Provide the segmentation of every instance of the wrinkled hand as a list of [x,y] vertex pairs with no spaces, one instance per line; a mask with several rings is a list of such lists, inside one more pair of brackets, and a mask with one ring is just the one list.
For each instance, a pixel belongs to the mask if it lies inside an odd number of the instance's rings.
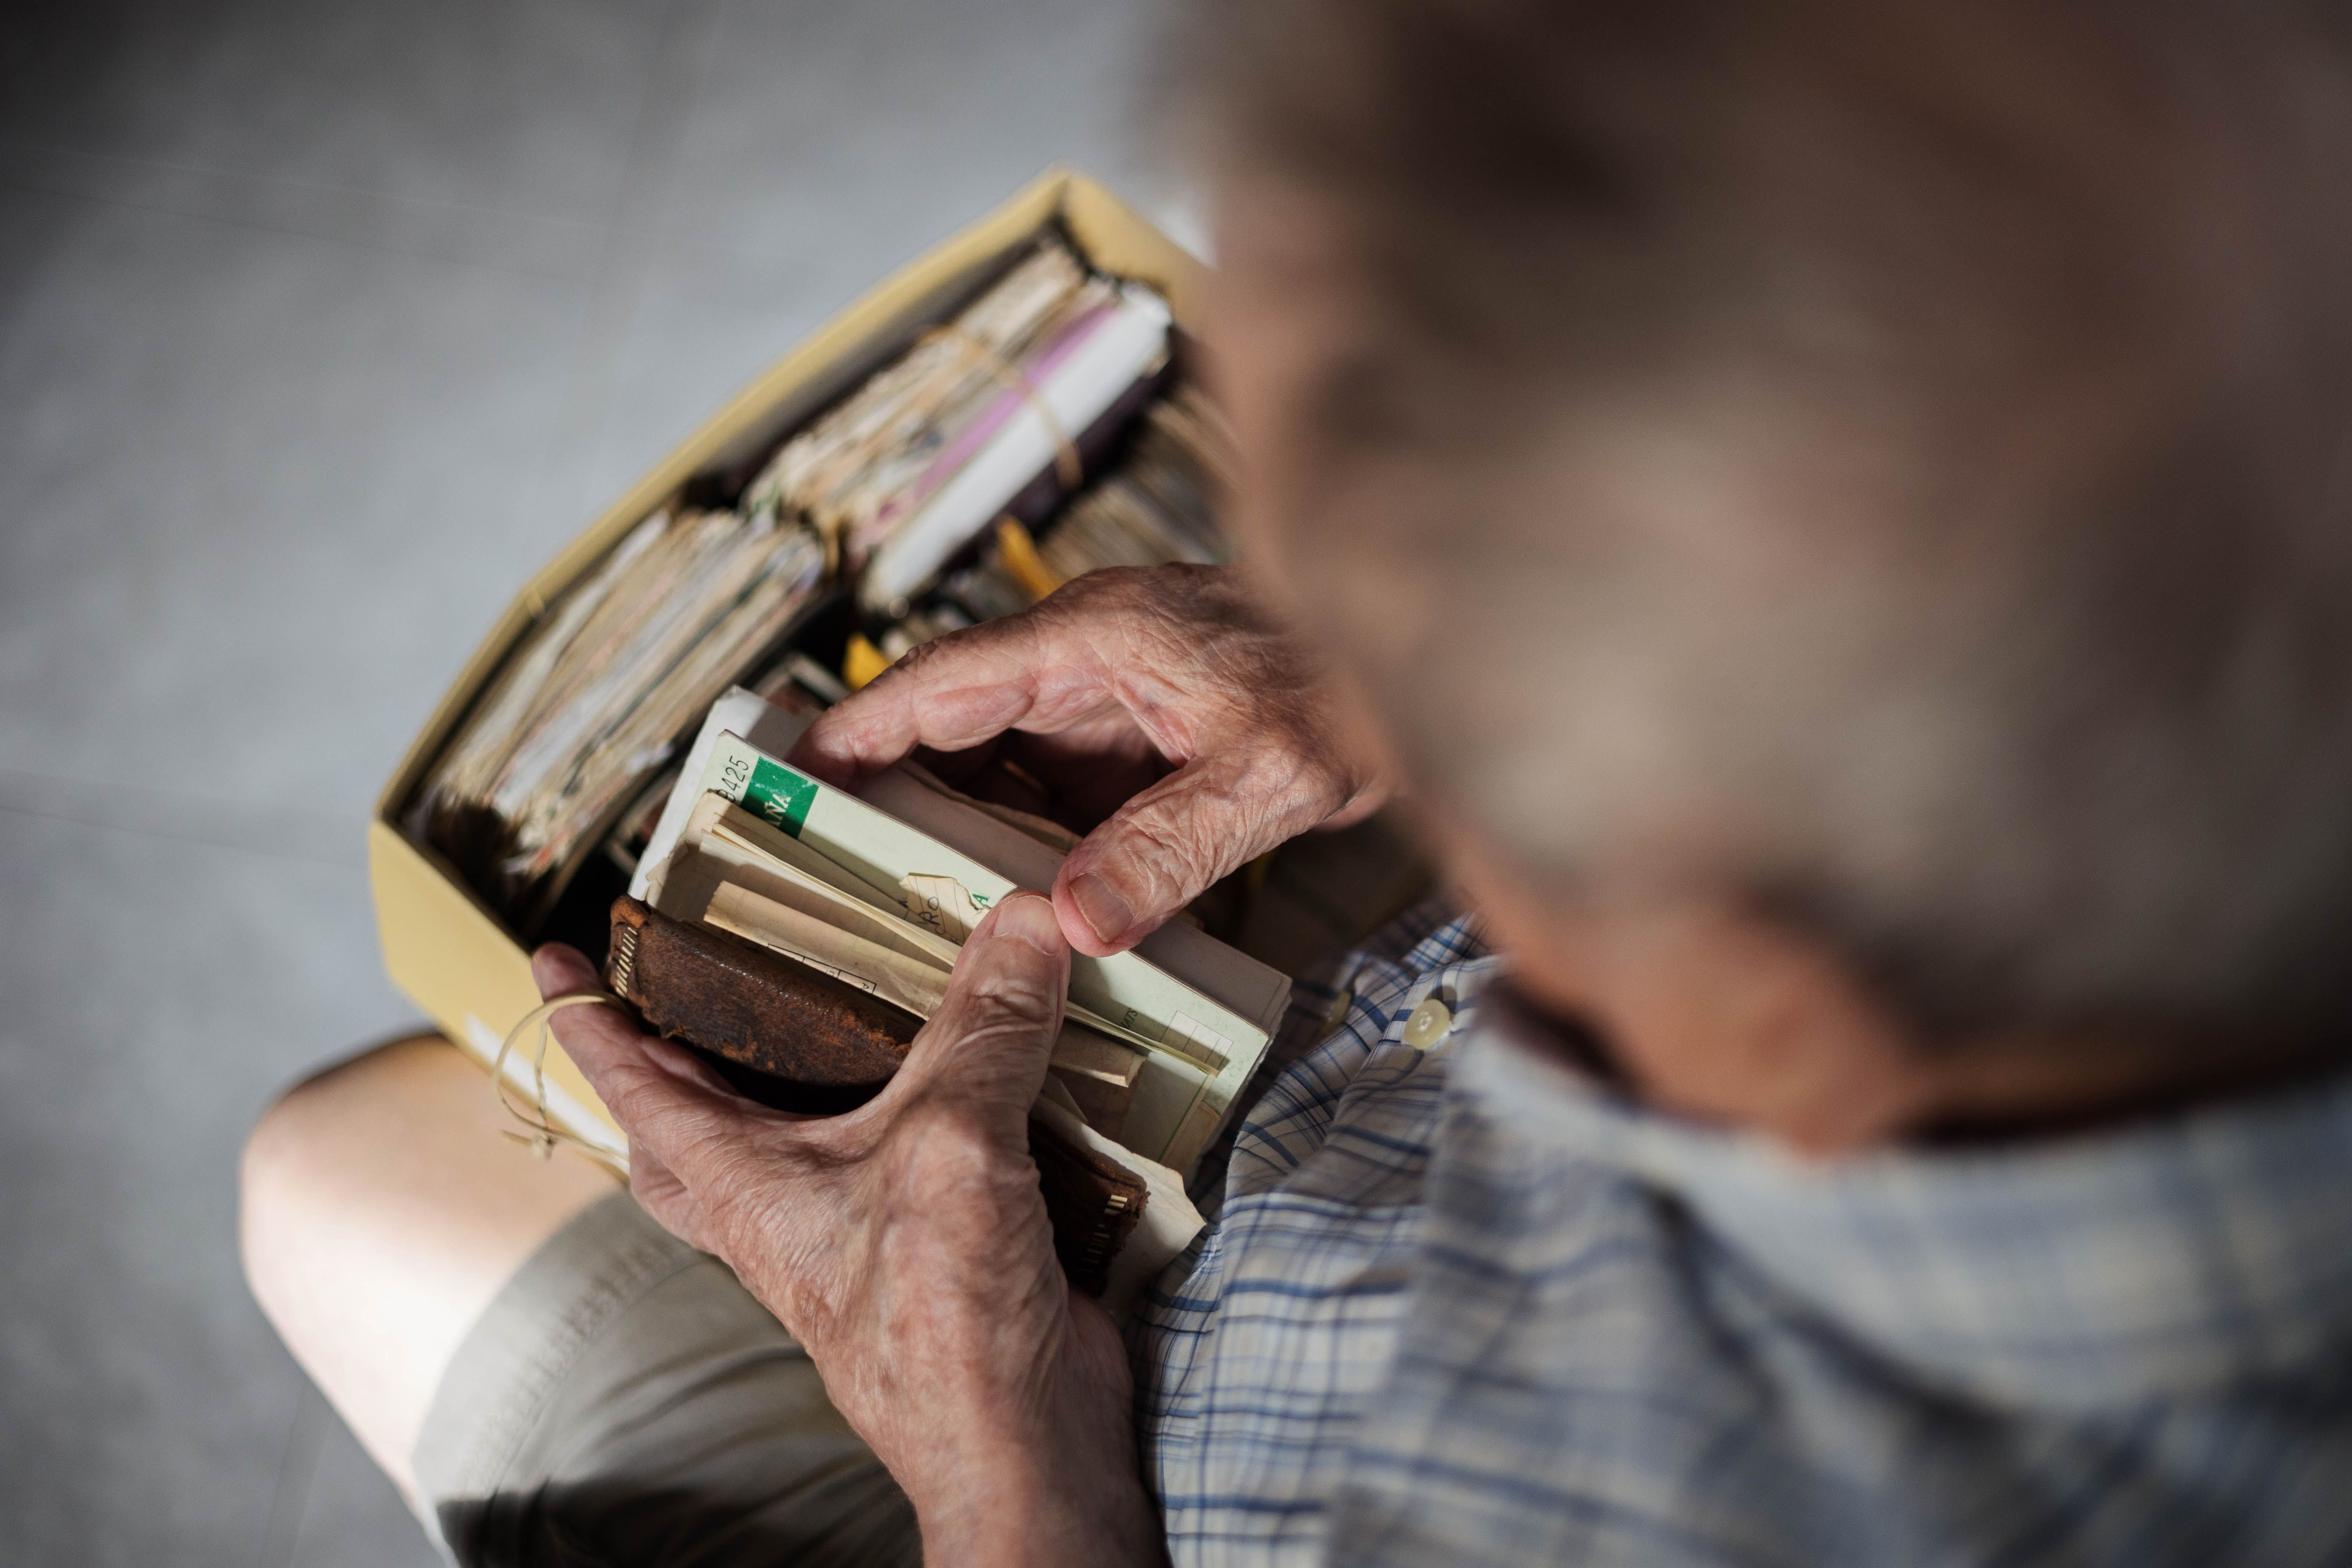
[[[1066,986],[1069,956],[1047,901],[1030,893],[1007,899],[984,919],[961,950],[943,1006],[920,1032],[898,1073],[874,1101],[837,1118],[800,1119],[742,1100],[686,1050],[644,1036],[608,1008],[571,1008],[555,1016],[553,1031],[630,1138],[632,1188],[651,1215],[691,1245],[721,1258],[809,1352],[835,1405],[887,1465],[913,1501],[934,1562],[1158,1562],[1164,1549],[1138,1474],[1127,1364],[1116,1329],[1095,1303],[1072,1295],[1056,1259],[1027,1139],[1027,1112],[1042,1084]],[[535,957],[535,974],[549,997],[598,988],[598,977],[576,951],[550,945]]]
[[1304,648],[1264,616],[1232,568],[1173,567],[1105,570],[1078,578],[1029,610],[919,646],[872,684],[819,717],[790,758],[810,773],[842,785],[896,763],[918,749],[961,752],[1001,739],[1029,774],[1076,777],[1080,812],[1106,817],[1067,858],[1052,891],[1061,928],[1077,950],[1097,957],[1128,949],[1223,876],[1288,838],[1319,826],[1342,826],[1371,813],[1388,793],[1377,765],[1346,740],[1321,669]]

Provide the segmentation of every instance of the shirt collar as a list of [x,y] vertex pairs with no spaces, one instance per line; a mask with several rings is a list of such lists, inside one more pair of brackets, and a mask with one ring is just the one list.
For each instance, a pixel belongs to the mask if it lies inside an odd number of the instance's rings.
[[2191,1394],[2293,1373],[2352,1342],[2352,1079],[2231,1102],[2120,1128],[1993,1149],[1902,1149],[1822,1162],[1801,1159],[1759,1136],[1649,1111],[1570,1067],[1542,1042],[1543,1026],[1491,992],[1451,1074],[1457,1106],[1580,1159],[1613,1167],[1686,1205],[1721,1244],[1838,1330],[1957,1392],[2008,1405],[2089,1408],[2144,1398]]

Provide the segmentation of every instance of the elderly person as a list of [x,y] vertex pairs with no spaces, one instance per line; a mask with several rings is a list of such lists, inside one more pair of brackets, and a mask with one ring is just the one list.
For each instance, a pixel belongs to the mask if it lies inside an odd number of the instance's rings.
[[[947,1563],[2311,1563],[2352,1554],[2352,610],[2351,40],[2327,6],[2206,1],[1238,0],[1213,18],[1219,379],[1246,449],[1250,570],[1108,574],[920,651],[812,729],[799,760],[840,783],[926,748],[1005,748],[1107,798],[1047,897],[1013,898],[982,924],[900,1077],[858,1112],[803,1122],[755,1108],[602,1008],[565,1011],[557,1032],[631,1135],[634,1203],[583,1164],[536,1165],[484,1129],[478,1079],[443,1045],[393,1047],[299,1089],[257,1131],[247,1162],[247,1258],[259,1298],[339,1408],[467,1563],[896,1562]],[[1218,877],[1290,836],[1365,812],[1403,790],[1474,913],[1424,910],[1312,980],[1206,1196],[1212,1228],[1146,1295],[1126,1341],[1058,1273],[1024,1141],[1069,959],[1125,949]],[[597,984],[576,953],[538,955],[551,995]]]

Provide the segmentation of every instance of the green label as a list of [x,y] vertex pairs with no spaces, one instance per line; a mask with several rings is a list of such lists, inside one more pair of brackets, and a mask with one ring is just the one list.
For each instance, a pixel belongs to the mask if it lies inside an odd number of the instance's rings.
[[797,839],[820,786],[815,782],[792,769],[762,757],[757,762],[739,803]]

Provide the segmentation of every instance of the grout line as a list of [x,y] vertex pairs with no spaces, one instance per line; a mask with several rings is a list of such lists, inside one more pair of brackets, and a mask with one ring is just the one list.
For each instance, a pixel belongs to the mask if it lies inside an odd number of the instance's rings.
[[[460,247],[357,237],[328,223],[306,224],[225,212],[196,203],[181,203],[96,189],[70,181],[27,178],[21,173],[0,171],[0,188],[124,210],[154,214],[236,230],[299,238],[373,253],[408,257],[548,281],[579,284],[587,280],[578,270],[484,258]],[[400,205],[404,199],[377,195],[365,199],[389,206]]]
[[136,155],[90,151],[12,137],[0,137],[0,153],[25,153],[49,159],[114,165],[129,169],[150,169],[250,185],[272,186],[292,193],[347,196],[422,209],[433,209],[510,221],[517,220],[599,233],[607,226],[593,220],[569,218],[480,203],[455,201],[441,197],[406,196],[342,183],[299,179]]
[[364,826],[341,816],[301,807],[263,805],[114,783],[105,784],[0,768],[0,812],[352,870],[365,869]]
[[308,1374],[298,1373],[302,1391],[289,1427],[287,1443],[272,1491],[267,1524],[255,1561],[256,1568],[291,1568],[326,1432],[327,1405]]
[[[663,221],[684,134],[722,27],[721,0],[673,0],[651,65],[586,301],[550,447],[546,487],[562,486],[588,471],[615,394],[620,363],[658,251],[667,237]],[[546,496],[542,501],[575,506],[583,499],[573,495]]]
[[339,857],[249,842],[231,836],[175,832],[110,820],[96,815],[80,815],[31,807],[0,801],[0,814],[23,816],[228,850],[348,870],[364,869],[363,858],[357,856]]

